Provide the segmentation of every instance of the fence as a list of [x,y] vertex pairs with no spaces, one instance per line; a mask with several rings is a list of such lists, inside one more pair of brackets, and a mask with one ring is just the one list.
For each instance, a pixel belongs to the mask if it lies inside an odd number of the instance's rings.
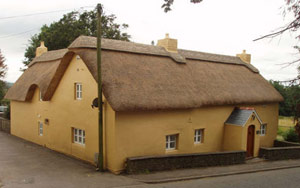
[[10,120],[4,119],[5,118],[0,118],[0,131],[2,131],[6,132],[10,134]]

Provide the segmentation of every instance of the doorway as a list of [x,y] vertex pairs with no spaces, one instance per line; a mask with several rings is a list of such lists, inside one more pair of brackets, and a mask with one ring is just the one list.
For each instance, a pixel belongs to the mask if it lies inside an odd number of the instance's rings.
[[248,157],[253,157],[254,155],[254,141],[255,131],[255,127],[254,125],[250,125],[248,128],[247,141],[247,157],[250,158]]

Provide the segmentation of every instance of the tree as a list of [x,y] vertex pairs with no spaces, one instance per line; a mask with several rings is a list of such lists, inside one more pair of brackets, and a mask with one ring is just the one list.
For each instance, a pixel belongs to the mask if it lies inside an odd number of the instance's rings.
[[[40,45],[40,41],[44,41],[49,50],[55,50],[65,48],[69,46],[77,37],[81,35],[92,36],[97,36],[96,32],[97,28],[96,24],[97,14],[96,9],[91,11],[86,11],[82,13],[75,11],[65,14],[60,20],[49,25],[43,25],[39,34],[35,34],[29,41],[29,44],[25,51],[25,59],[22,63],[26,66],[30,63],[35,56],[35,52],[36,48]],[[102,14],[102,37],[105,38],[121,40],[129,41],[130,35],[122,31],[128,28],[128,24],[119,24],[115,23],[116,16],[112,14],[108,15]]]
[[[174,0],[164,0],[164,4],[160,7],[164,9],[164,13],[165,11],[166,13],[172,10],[171,8],[172,4],[173,6]],[[190,0],[191,3],[199,3],[203,1],[204,0]]]
[[2,54],[1,49],[0,52],[0,80],[1,80],[5,77],[7,70],[7,65],[3,62],[5,62],[5,58]]
[[1,105],[3,103],[3,99],[7,90],[7,88],[6,84],[3,80],[6,74],[7,70],[8,69],[6,64],[5,63],[5,58],[2,54],[0,49],[0,101]]

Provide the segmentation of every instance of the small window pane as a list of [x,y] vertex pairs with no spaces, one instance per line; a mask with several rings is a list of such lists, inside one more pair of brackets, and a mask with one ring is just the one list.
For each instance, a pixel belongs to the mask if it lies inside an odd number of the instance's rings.
[[77,136],[74,136],[74,141],[77,142]]
[[170,144],[170,148],[175,148],[175,142],[171,142]]

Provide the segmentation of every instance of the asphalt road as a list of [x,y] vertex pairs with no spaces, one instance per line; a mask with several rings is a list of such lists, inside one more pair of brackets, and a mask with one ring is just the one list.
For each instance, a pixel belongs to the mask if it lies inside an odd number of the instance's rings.
[[120,175],[114,175],[108,172],[104,173],[96,172],[94,167],[90,165],[50,150],[48,149],[26,141],[0,131],[0,188],[36,188],[34,187],[45,188],[51,187],[60,188],[75,188],[98,187],[103,188],[108,187],[115,188],[115,187],[124,188],[174,188],[244,188],[300,188],[300,168],[294,168],[279,170],[227,176],[199,179],[186,181],[158,184],[144,184],[137,180]]
[[210,178],[199,179],[186,181],[176,182],[161,184],[144,185],[128,186],[122,186],[125,188],[129,187],[140,188],[300,188],[300,168],[290,168],[292,169],[287,169],[271,171],[253,173],[227,176]]
[[56,152],[29,142],[28,142],[16,137],[0,131],[0,188],[74,188],[99,187],[103,188],[110,187],[115,187],[127,185],[133,186],[141,183],[129,178],[120,175],[116,175],[106,172],[104,173],[96,172],[94,167],[81,161],[66,156]]

